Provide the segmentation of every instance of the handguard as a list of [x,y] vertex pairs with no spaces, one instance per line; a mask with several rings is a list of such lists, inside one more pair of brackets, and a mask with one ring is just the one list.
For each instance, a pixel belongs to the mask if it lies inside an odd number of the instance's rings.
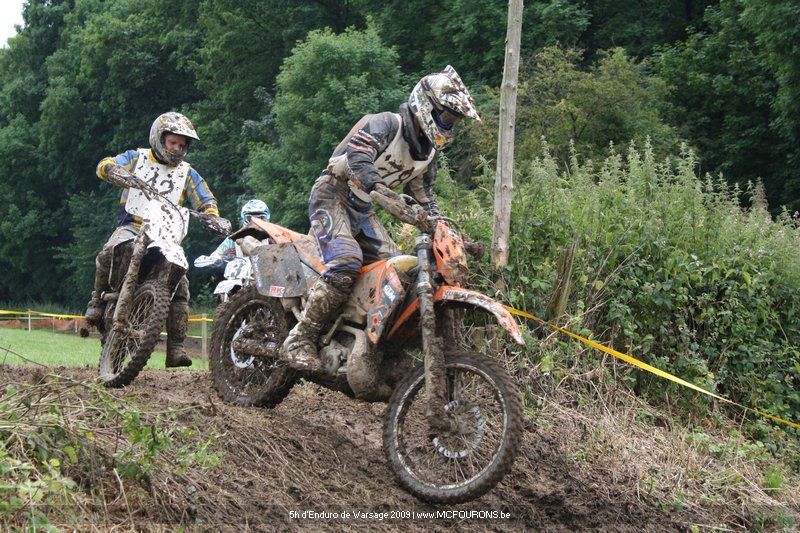
[[117,164],[112,164],[107,167],[106,174],[106,179],[110,182],[122,188],[134,188],[140,190],[149,201],[154,196],[158,196],[158,191],[148,183],[135,175],[122,166]]
[[106,180],[122,188],[128,188],[134,185],[134,177],[132,173],[120,165],[116,164],[109,164],[106,169]]
[[210,231],[222,236],[227,236],[231,234],[232,230],[232,226],[229,220],[221,217],[199,213],[190,210],[190,214],[196,218]]

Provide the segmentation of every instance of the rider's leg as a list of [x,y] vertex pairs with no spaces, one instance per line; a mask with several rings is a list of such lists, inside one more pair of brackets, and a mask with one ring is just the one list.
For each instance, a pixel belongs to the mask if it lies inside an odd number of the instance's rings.
[[325,277],[321,277],[315,283],[310,290],[302,316],[285,340],[282,352],[283,360],[295,369],[302,370],[318,371],[322,369],[322,361],[318,358],[317,343],[322,328],[334,318],[342,304],[349,298],[351,282],[350,278],[346,278],[346,288],[338,288],[329,282]]
[[188,328],[189,308],[188,304],[189,296],[188,278],[184,275],[178,284],[178,286],[170,305],[166,328],[167,330],[167,351],[165,367],[176,367],[191,366],[192,361],[186,353],[184,344]]
[[363,257],[363,264],[367,265],[382,259],[387,259],[399,255],[399,249],[388,232],[378,218],[374,210],[370,208],[360,220],[355,229],[356,239],[361,249]]
[[101,298],[102,293],[108,288],[110,270],[112,261],[113,247],[104,247],[98,254],[95,260],[96,268],[94,284],[94,288],[85,313],[87,322],[91,325],[97,325],[102,318],[105,307],[105,303]]
[[340,186],[333,177],[323,176],[314,184],[309,202],[309,211],[312,230],[325,263],[328,269],[310,290],[301,318],[286,338],[281,353],[283,360],[296,369],[318,371],[323,366],[317,355],[317,343],[321,330],[336,314],[349,295],[352,284],[360,269],[362,258],[361,251],[358,244],[351,234],[351,222]]
[[96,265],[96,270],[93,291],[85,313],[87,321],[90,325],[96,325],[102,318],[106,303],[101,300],[102,293],[110,288],[109,281],[110,273],[112,266],[115,247],[120,247],[125,245],[130,246],[130,241],[135,237],[137,232],[132,224],[127,224],[122,226],[117,227],[98,254],[95,261]]

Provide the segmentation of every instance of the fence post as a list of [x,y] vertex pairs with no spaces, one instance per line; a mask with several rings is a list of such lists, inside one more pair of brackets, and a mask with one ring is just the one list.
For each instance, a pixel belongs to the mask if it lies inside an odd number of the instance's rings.
[[201,330],[202,332],[202,342],[201,340],[202,345],[201,350],[202,348],[202,355],[205,360],[208,360],[207,347],[207,329],[206,314],[202,314]]
[[31,313],[29,309],[28,312],[28,332],[31,332]]

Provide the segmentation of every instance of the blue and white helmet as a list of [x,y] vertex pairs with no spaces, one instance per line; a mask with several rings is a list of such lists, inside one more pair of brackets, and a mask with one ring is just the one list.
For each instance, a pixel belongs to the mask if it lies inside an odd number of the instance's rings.
[[247,224],[252,216],[254,216],[260,218],[266,221],[270,221],[270,211],[266,203],[258,199],[251,199],[242,206],[241,213],[241,219],[243,224]]

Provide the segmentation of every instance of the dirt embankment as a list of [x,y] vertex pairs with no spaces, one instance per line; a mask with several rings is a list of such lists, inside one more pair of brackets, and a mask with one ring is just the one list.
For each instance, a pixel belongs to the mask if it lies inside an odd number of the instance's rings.
[[[565,437],[545,428],[537,428],[533,419],[527,419],[525,441],[512,473],[495,489],[477,501],[453,506],[433,506],[420,502],[398,487],[386,463],[381,444],[383,404],[359,403],[311,384],[297,386],[281,405],[272,410],[224,405],[215,395],[206,372],[145,371],[129,387],[113,394],[130,399],[145,410],[177,409],[179,421],[201,435],[214,436],[217,449],[225,452],[220,466],[152,480],[153,505],[118,504],[90,517],[75,517],[77,524],[88,523],[99,529],[173,530],[179,528],[214,531],[340,530],[344,527],[362,530],[445,530],[455,526],[476,531],[535,530],[562,531],[588,530],[659,531],[684,529],[690,521],[676,514],[666,514],[635,498],[636,480],[620,476],[609,476],[568,458],[561,444]],[[44,372],[38,367],[0,367],[0,384],[39,380]],[[94,370],[58,368],[54,372],[77,379],[94,379]],[[352,518],[354,511],[374,513],[363,521]],[[312,518],[302,519],[302,512],[320,513]],[[439,511],[439,518],[419,515]],[[347,510],[351,518],[339,518]],[[403,518],[414,512],[414,518]]]

